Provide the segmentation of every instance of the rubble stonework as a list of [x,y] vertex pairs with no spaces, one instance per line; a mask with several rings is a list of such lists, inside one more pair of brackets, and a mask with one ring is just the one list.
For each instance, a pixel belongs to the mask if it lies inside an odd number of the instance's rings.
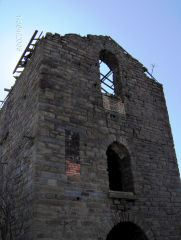
[[[39,42],[20,77],[16,81],[0,113],[0,148],[1,160],[8,163],[3,170],[15,178],[16,186],[19,195],[18,202],[23,203],[21,209],[24,213],[24,219],[22,239],[31,240],[70,240],[84,239],[111,240],[119,233],[119,238],[149,240],[181,240],[180,220],[181,200],[181,190],[179,173],[162,85],[146,75],[144,66],[130,55],[113,40],[109,37],[89,35],[85,38],[75,34],[60,35],[48,33]],[[100,80],[99,59],[105,61],[113,69],[115,95],[102,93]],[[120,163],[119,170],[115,174],[112,164],[114,160]],[[120,182],[121,186],[117,186],[116,179]],[[115,65],[118,69],[114,72]]]

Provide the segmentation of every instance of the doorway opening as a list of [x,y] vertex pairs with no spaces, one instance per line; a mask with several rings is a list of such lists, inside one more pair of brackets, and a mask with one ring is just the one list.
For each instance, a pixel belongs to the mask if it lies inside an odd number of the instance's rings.
[[117,224],[109,233],[106,240],[118,240],[122,239],[127,240],[148,240],[148,239],[141,228],[135,224],[130,222],[124,222]]

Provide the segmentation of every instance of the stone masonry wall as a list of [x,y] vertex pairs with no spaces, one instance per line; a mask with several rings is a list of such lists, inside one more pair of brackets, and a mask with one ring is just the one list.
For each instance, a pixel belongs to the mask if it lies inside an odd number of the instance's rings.
[[[35,175],[35,190],[37,194],[37,210],[36,225],[37,239],[104,239],[115,224],[121,221],[130,221],[140,226],[150,240],[155,239],[163,240],[168,239],[180,239],[180,222],[179,224],[181,201],[179,175],[162,85],[147,77],[143,66],[120,47],[110,37],[92,36],[82,37],[70,34],[63,36],[47,34],[40,44],[44,51],[43,70],[40,76],[39,121]],[[131,159],[131,166],[134,182],[134,195],[137,200],[129,200],[109,192],[106,151],[109,145],[115,141],[124,145],[130,153]],[[99,52],[104,49],[116,55],[119,65],[119,79],[117,95],[112,97],[118,102],[122,102],[124,110],[118,111],[107,109],[103,103],[103,95],[100,90],[99,61]],[[80,135],[80,150],[77,154],[80,158],[80,174],[66,174],[66,135],[66,131]]]
[[[18,221],[14,221],[18,229],[16,239],[24,239],[29,240],[30,236],[33,214],[33,179],[35,152],[34,144],[36,140],[36,134],[38,115],[38,107],[39,85],[38,77],[39,77],[40,60],[41,56],[35,51],[31,59],[27,64],[26,69],[16,81],[16,82],[9,93],[6,101],[0,111],[0,158],[1,162],[6,163],[3,167],[4,180],[8,180],[11,192],[8,192],[8,197],[10,193],[15,200],[16,212]],[[20,227],[23,230],[19,231]]]
[[[22,195],[26,190],[32,200],[30,205],[32,213],[29,223],[31,227],[24,236],[29,240],[49,240],[106,239],[110,231],[121,222],[130,222],[141,228],[148,240],[179,240],[181,236],[180,225],[181,191],[179,173],[162,85],[145,75],[145,68],[109,37],[89,35],[85,38],[75,34],[70,34],[63,36],[47,33],[45,37],[41,39],[24,71],[12,90],[1,112],[1,156],[13,165],[12,156],[15,156],[13,173],[18,175],[15,170],[20,171],[23,188]],[[129,153],[134,192],[110,191],[109,184],[106,149],[113,144],[118,147],[123,145]],[[101,93],[99,65],[100,52],[104,50],[114,55],[118,65],[118,74],[114,81],[116,95],[111,95]],[[21,170],[19,162],[27,158]],[[4,129],[8,129],[7,124],[10,128],[8,135]]]

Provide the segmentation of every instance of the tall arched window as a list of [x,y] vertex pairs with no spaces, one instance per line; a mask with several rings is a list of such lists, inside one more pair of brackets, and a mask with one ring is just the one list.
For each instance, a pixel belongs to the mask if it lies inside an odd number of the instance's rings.
[[115,191],[133,192],[133,182],[131,169],[130,160],[130,156],[127,150],[123,145],[116,142],[113,142],[108,148],[106,153],[107,155],[108,170],[109,180],[109,186],[110,190]]
[[117,94],[117,88],[119,72],[118,67],[118,62],[114,54],[106,50],[102,50],[100,53],[99,59],[100,71],[101,90],[102,93]]

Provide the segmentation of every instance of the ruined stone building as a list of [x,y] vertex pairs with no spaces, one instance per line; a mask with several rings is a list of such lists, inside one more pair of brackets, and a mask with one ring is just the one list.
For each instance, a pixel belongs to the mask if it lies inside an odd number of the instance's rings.
[[179,174],[170,125],[162,85],[151,76],[143,65],[131,56],[110,37],[89,35],[85,38],[75,34],[60,35],[48,33],[37,42],[36,46],[23,63],[25,67],[12,88],[0,112],[0,151],[1,161],[5,162],[4,171],[14,178],[14,186],[18,195],[19,210],[24,214],[22,239],[33,240],[109,240],[115,239],[136,240],[181,240],[181,190]]

